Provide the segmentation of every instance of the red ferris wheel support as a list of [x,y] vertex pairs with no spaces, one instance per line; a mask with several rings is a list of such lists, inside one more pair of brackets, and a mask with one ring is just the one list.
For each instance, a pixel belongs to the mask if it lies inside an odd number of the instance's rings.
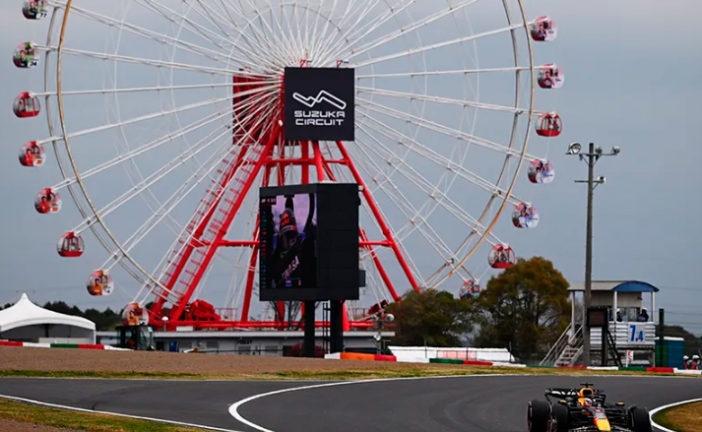
[[[225,239],[230,227],[259,175],[263,172],[261,186],[268,186],[274,175],[277,185],[285,185],[286,170],[299,167],[302,184],[310,183],[310,169],[315,170],[317,181],[336,180],[331,165],[339,165],[348,169],[357,184],[361,187],[363,199],[382,234],[382,240],[370,240],[363,227],[359,227],[360,247],[367,251],[391,298],[396,301],[401,299],[375,249],[383,247],[391,249],[409,284],[415,291],[419,291],[419,286],[392,232],[383,217],[377,204],[343,143],[337,140],[336,146],[342,157],[338,159],[326,159],[317,141],[285,141],[283,127],[283,110],[284,90],[281,84],[279,98],[271,112],[247,116],[237,107],[259,103],[260,88],[265,85],[262,80],[246,75],[234,76],[234,147],[221,161],[218,171],[218,180],[211,185],[170,255],[161,281],[164,287],[150,308],[150,324],[160,326],[166,324],[170,328],[181,326],[218,329],[233,328],[284,328],[294,324],[285,322],[283,303],[277,305],[276,321],[253,321],[249,320],[259,248],[259,234],[258,219],[250,240],[231,240]],[[224,320],[210,307],[199,307],[210,304],[198,300],[191,302],[194,293],[220,247],[246,247],[252,250],[247,271],[243,306],[238,320]],[[286,157],[285,147],[292,145],[300,147],[300,158]],[[350,327],[367,328],[373,326],[371,321],[350,322]],[[329,323],[317,322],[316,326],[325,326]]]

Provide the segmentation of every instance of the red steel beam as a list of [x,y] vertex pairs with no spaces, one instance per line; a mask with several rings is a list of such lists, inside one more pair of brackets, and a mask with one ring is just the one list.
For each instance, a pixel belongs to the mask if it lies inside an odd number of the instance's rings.
[[393,250],[412,288],[417,292],[421,291],[414,276],[396,242],[391,231],[385,222],[370,192],[350,157],[349,153],[341,141],[336,141],[338,147],[348,167],[351,171],[355,180],[362,188],[362,192],[372,212],[379,224],[383,234],[391,244],[390,246]]
[[269,157],[272,150],[280,128],[278,121],[274,119],[272,132],[268,136],[268,140],[258,160],[239,193],[233,206],[231,211],[220,228],[216,238],[214,244],[209,246],[205,255],[185,293],[171,311],[171,321],[176,320],[180,317],[195,289],[202,278],[207,268],[217,249],[216,245],[226,234],[232,222],[255,179]]

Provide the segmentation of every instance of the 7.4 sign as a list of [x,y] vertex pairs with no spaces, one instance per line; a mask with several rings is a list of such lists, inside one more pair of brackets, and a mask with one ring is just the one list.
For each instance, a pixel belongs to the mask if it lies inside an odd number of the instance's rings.
[[286,68],[284,80],[285,84],[285,139],[293,141],[311,140],[354,141],[354,120],[355,104],[354,95],[355,91],[354,84],[355,77],[353,69],[327,68]]

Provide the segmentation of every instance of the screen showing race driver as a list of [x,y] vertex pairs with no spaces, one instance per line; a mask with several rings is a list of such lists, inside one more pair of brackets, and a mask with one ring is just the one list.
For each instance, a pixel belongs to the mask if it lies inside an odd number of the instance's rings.
[[261,206],[261,213],[262,263],[265,268],[265,275],[260,289],[303,288],[316,288],[316,268],[317,262],[315,242],[316,242],[317,224],[316,197],[314,193],[302,193],[291,195],[283,195],[262,199]]

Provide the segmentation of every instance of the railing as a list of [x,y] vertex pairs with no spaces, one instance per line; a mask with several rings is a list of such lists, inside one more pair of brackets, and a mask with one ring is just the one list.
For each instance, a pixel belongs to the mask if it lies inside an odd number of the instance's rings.
[[575,347],[579,342],[582,337],[582,328],[578,327],[574,334],[571,335],[572,329],[572,322],[566,328],[557,341],[553,345],[546,355],[539,364],[542,365],[555,365],[556,362],[560,357],[563,351],[568,347]]

